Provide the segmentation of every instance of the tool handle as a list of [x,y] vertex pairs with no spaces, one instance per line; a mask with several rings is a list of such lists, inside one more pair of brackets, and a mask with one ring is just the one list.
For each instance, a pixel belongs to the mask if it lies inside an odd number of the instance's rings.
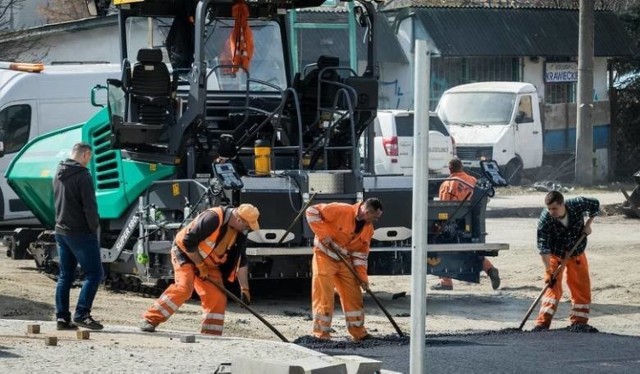
[[[569,259],[573,254],[576,250],[582,241],[587,237],[583,232],[571,249],[566,253],[561,262],[558,268],[552,273],[551,281],[555,280],[557,276],[564,268]],[[546,283],[542,290],[532,304],[528,310],[526,314],[518,328],[521,331],[526,322],[541,299],[546,291],[550,288],[550,283]]]
[[231,292],[225,288],[223,284],[220,283],[216,280],[208,276],[206,280],[211,283],[224,293],[230,298],[242,307],[250,312],[256,317],[272,331],[284,342],[289,342],[278,330],[261,316],[259,314]]
[[285,232],[280,239],[277,244],[277,246],[281,245],[284,240],[286,237],[291,231],[293,227],[300,218],[304,213],[308,207],[312,202],[316,196],[318,192],[314,192],[311,196],[307,202],[302,208],[298,214],[294,219],[286,230]]
[[[380,308],[391,323],[397,332],[399,336],[403,337],[405,336],[393,318],[390,314],[375,295],[368,285],[364,287],[365,290],[372,298]],[[329,243],[328,248],[336,254],[339,258],[347,267],[354,276],[359,282],[361,284],[365,284],[359,276],[357,272],[353,267],[347,260],[341,252],[333,247],[333,243]]]

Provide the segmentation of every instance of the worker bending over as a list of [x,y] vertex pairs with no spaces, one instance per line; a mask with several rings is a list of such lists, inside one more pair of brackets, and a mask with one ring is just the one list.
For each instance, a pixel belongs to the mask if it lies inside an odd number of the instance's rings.
[[[306,211],[306,219],[315,235],[312,264],[312,297],[313,333],[316,338],[328,340],[330,336],[334,305],[334,289],[338,291],[349,332],[355,341],[359,341],[371,338],[364,326],[364,307],[361,286],[365,291],[368,287],[368,277],[367,270],[370,242],[374,232],[373,224],[382,214],[382,203],[374,197],[363,202],[354,204],[337,203],[319,204],[309,207]],[[332,249],[340,251],[346,259],[356,270],[359,280],[353,274],[346,265]]]
[[153,332],[159,324],[169,319],[192,294],[194,289],[200,297],[203,313],[201,330],[202,334],[222,335],[224,317],[227,301],[227,296],[210,281],[222,284],[224,278],[233,283],[237,275],[242,291],[242,301],[250,302],[245,240],[248,228],[254,231],[259,229],[258,219],[259,210],[251,204],[243,204],[238,207],[217,207],[206,210],[200,214],[177,234],[171,249],[171,256],[174,272],[175,283],[169,286],[164,292],[144,314],[140,327],[142,331]]
[[[564,271],[560,273],[552,280],[552,275],[558,268],[564,256],[576,243],[582,234],[589,235],[592,231],[591,225],[599,210],[599,201],[591,198],[580,197],[564,200],[564,196],[559,191],[550,191],[545,198],[545,203],[547,207],[541,214],[537,228],[537,244],[545,269],[545,282],[550,285],[541,300],[541,308],[533,331],[541,331],[548,330],[563,292],[562,287],[563,272],[565,273],[567,284],[571,294],[572,307],[569,318],[571,323],[571,330],[581,332],[598,332],[595,328],[588,325],[591,299],[591,290],[588,261],[585,252],[587,242],[586,238],[581,242],[567,262]],[[584,222],[584,215],[588,215],[588,219]]]

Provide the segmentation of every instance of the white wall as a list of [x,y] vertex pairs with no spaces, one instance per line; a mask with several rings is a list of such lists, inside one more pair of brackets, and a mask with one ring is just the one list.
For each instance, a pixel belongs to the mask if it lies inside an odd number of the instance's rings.
[[540,103],[544,101],[545,93],[544,72],[544,68],[545,58],[533,58],[525,57],[521,58],[522,70],[522,81],[533,84],[537,89]]
[[413,84],[411,66],[407,64],[393,63],[386,63],[381,66],[380,73],[381,71],[379,86],[379,109],[411,109],[413,105]]
[[58,61],[101,61],[113,63],[120,63],[120,54],[118,33],[118,29],[117,25],[111,25],[92,29],[73,32],[62,32],[43,36],[40,43],[42,45],[28,52],[24,57],[28,60],[30,55],[35,56],[44,56],[41,61],[46,64]]
[[601,101],[605,101],[609,100],[608,93],[608,79],[607,64],[608,58],[604,57],[596,57],[594,60],[594,100]]

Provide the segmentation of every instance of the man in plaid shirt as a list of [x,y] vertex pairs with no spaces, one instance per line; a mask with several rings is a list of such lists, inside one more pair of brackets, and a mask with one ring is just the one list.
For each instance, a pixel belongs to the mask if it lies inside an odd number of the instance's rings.
[[[538,249],[545,267],[545,283],[549,283],[549,287],[543,297],[540,311],[533,331],[541,331],[548,330],[562,294],[562,280],[564,272],[571,295],[572,307],[570,314],[571,330],[578,331],[597,332],[597,330],[587,324],[590,309],[591,297],[591,291],[588,262],[585,252],[587,242],[586,238],[578,245],[572,256],[568,259],[564,271],[558,274],[556,278],[552,280],[552,275],[559,266],[567,251],[571,249],[583,234],[588,235],[592,232],[591,225],[599,210],[599,201],[591,198],[579,197],[565,200],[562,194],[557,191],[550,191],[545,198],[545,203],[547,207],[542,213],[539,220],[537,230],[537,241]],[[588,220],[584,221],[584,214],[588,215]]]

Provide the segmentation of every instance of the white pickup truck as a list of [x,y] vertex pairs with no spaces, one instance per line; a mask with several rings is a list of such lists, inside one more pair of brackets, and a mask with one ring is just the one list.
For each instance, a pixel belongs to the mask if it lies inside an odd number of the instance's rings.
[[511,184],[519,184],[524,170],[539,168],[543,161],[543,133],[538,95],[535,87],[531,83],[515,82],[483,82],[457,86],[445,91],[439,102],[436,112],[448,127],[451,134],[456,140],[456,152],[466,169],[479,169],[479,161],[485,159],[492,159],[496,161]]

